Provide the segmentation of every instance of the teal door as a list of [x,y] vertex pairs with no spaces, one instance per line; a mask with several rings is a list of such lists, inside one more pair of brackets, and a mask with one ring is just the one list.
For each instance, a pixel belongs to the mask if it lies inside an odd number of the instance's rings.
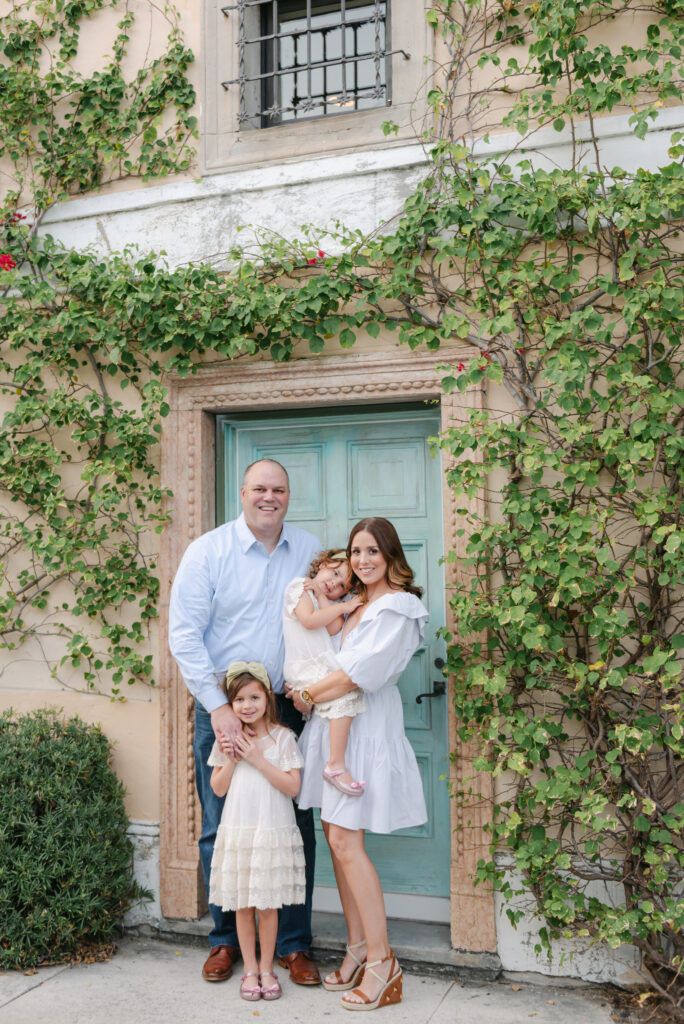
[[[423,647],[415,654],[400,681],[407,735],[414,748],[423,779],[429,817],[426,825],[385,836],[369,835],[366,844],[379,872],[384,891],[446,897],[449,893],[450,836],[448,791],[444,777],[447,772],[447,711],[446,696],[420,697],[435,690],[435,680],[443,681],[439,663],[444,655],[443,642],[433,635],[445,620],[444,576],[439,561],[444,549],[442,521],[442,481],[439,463],[431,457],[425,439],[439,430],[439,413],[410,405],[340,412],[336,410],[258,416],[219,417],[217,427],[217,521],[221,523],[238,515],[240,478],[247,464],[267,456],[286,466],[292,488],[287,520],[319,536],[323,547],[345,547],[350,529],[359,519],[377,514],[393,521],[430,613]],[[327,844],[322,840],[317,847],[316,883],[320,885],[335,885]]]

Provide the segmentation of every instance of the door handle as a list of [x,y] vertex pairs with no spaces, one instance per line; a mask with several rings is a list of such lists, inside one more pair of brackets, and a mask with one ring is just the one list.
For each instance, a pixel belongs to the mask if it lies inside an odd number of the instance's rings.
[[433,691],[420,694],[416,697],[416,703],[421,705],[423,698],[430,699],[434,697],[446,695],[446,680],[442,679],[433,682],[434,687]]

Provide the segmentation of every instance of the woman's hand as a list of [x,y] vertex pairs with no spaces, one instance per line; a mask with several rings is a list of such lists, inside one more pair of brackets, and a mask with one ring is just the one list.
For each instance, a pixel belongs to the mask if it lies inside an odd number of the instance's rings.
[[308,717],[312,710],[312,706],[304,702],[301,698],[300,692],[296,690],[293,690],[291,696],[294,707],[302,714]]
[[295,708],[302,714],[308,717],[312,710],[312,706],[301,700],[300,692],[294,688],[291,684],[286,681],[284,688],[285,696],[292,701]]

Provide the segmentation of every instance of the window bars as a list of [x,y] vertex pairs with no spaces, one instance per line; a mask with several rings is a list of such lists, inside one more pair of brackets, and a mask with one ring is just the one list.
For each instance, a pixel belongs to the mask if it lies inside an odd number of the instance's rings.
[[391,102],[390,58],[396,51],[409,60],[409,54],[388,49],[390,35],[389,0],[239,0],[220,8],[227,18],[237,12],[239,77],[222,83],[224,88],[239,86],[238,127],[256,128],[382,106]]

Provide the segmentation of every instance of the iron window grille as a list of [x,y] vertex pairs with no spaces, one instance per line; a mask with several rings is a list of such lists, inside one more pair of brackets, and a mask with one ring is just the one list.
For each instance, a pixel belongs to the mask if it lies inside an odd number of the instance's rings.
[[411,56],[404,51],[390,50],[390,0],[238,0],[221,8],[225,17],[238,17],[239,76],[222,84],[226,90],[235,85],[239,88],[238,128],[258,128],[389,105],[391,101],[391,55],[401,52],[406,60]]

